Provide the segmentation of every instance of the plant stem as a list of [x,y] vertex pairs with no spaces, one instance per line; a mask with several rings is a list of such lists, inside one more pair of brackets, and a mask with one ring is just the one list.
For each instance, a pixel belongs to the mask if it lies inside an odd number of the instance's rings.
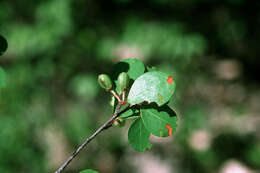
[[[107,128],[112,127],[110,125],[121,113],[125,111],[125,109],[120,112],[119,111],[121,107],[121,103],[118,103],[114,112],[113,116],[107,121],[99,128],[77,148],[76,152],[75,150],[74,152],[63,164],[55,173],[61,173],[68,165],[79,153],[85,146],[101,132],[105,129],[109,129]],[[130,107],[125,108],[127,109]]]
[[113,95],[118,101],[119,102],[121,102],[120,96],[113,90],[110,91]]

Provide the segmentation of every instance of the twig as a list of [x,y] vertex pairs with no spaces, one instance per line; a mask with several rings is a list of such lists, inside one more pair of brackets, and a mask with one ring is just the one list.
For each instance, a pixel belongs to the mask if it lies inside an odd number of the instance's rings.
[[74,151],[74,152],[67,160],[55,173],[61,173],[68,165],[79,153],[85,146],[101,132],[105,129],[109,128],[113,121],[123,112],[127,109],[130,107],[128,107],[120,112],[119,111],[121,107],[121,105],[122,104],[118,103],[114,112],[113,116],[107,121],[97,130],[88,138],[78,147],[76,151]]
[[113,95],[118,101],[119,102],[121,102],[120,96],[113,90],[110,91]]

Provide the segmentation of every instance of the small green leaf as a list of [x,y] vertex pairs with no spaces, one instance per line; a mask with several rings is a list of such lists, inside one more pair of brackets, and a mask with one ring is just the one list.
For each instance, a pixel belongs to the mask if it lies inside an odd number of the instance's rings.
[[144,152],[146,149],[150,149],[152,146],[149,142],[149,138],[150,134],[145,127],[140,117],[139,119],[135,120],[129,129],[128,134],[128,140],[131,147],[138,151]]
[[87,170],[80,171],[80,173],[99,173],[96,171],[91,169],[87,169]]
[[135,119],[135,117],[139,117],[140,113],[138,109],[134,108],[131,108],[121,113],[122,114],[118,117],[122,118],[127,119],[134,117]]
[[131,87],[131,85],[133,82],[135,80],[145,72],[145,67],[143,63],[138,59],[132,58],[128,58],[130,59],[124,59],[122,60],[114,66],[111,75],[112,79],[115,83],[116,87],[116,90],[120,95],[121,91],[118,85],[118,81],[117,79],[120,73],[125,72],[127,73],[130,79],[129,83]]
[[142,108],[141,111],[141,117],[143,121],[144,125],[149,132],[156,136],[163,137],[171,136],[176,130],[177,126],[177,117],[175,112],[167,105],[161,106],[163,107],[158,107],[157,105],[153,104],[154,105],[149,105]]
[[6,86],[6,81],[5,83],[6,79],[4,70],[0,67],[0,87],[2,87]]
[[128,58],[130,59],[124,59],[122,60],[114,66],[112,73],[112,75],[111,73],[113,79],[116,80],[118,76],[121,72],[127,72],[127,73],[129,76],[129,78],[134,80],[138,78],[138,77],[144,73],[145,69],[145,67],[143,63],[138,59],[132,58]]
[[149,103],[153,102],[157,103],[158,107],[164,104],[169,101],[175,90],[176,85],[174,79],[169,75],[165,73],[157,71],[151,71],[153,72],[148,72],[142,75],[138,78],[136,79],[131,88],[128,97],[128,102],[132,105],[139,104],[145,102],[145,101]]

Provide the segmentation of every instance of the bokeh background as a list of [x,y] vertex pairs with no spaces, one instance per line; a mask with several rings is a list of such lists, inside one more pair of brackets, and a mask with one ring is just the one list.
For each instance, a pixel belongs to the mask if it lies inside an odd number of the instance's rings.
[[177,82],[176,92],[170,103],[171,107],[175,109],[179,117],[179,127],[174,137],[162,138],[150,137],[154,148],[144,153],[138,153],[131,148],[127,141],[127,132],[130,122],[123,128],[112,128],[98,136],[69,166],[65,172],[76,173],[85,168],[92,168],[104,173],[255,173],[260,171],[260,79],[259,75],[260,1],[232,0],[125,0],[31,0],[23,1],[15,0],[9,1],[0,1],[0,34],[6,37],[9,44],[8,51],[0,59],[0,66],[5,70],[7,77],[7,86],[0,89],[0,173],[36,173],[54,172],[79,144],[111,116],[112,110],[109,104],[110,96],[97,85],[97,74],[108,73],[114,64],[123,58],[136,57],[142,60],[147,66],[156,66],[159,70],[172,74]]

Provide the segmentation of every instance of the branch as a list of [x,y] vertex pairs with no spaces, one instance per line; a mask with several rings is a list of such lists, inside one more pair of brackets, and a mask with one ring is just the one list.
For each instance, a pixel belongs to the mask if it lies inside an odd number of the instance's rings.
[[100,133],[105,129],[109,129],[107,128],[111,127],[112,122],[122,113],[126,111],[129,107],[129,106],[120,112],[119,111],[121,107],[121,103],[118,103],[116,107],[115,111],[112,117],[107,121],[97,130],[88,138],[80,145],[77,149],[67,160],[55,173],[61,173],[68,165],[79,153],[86,145]]

